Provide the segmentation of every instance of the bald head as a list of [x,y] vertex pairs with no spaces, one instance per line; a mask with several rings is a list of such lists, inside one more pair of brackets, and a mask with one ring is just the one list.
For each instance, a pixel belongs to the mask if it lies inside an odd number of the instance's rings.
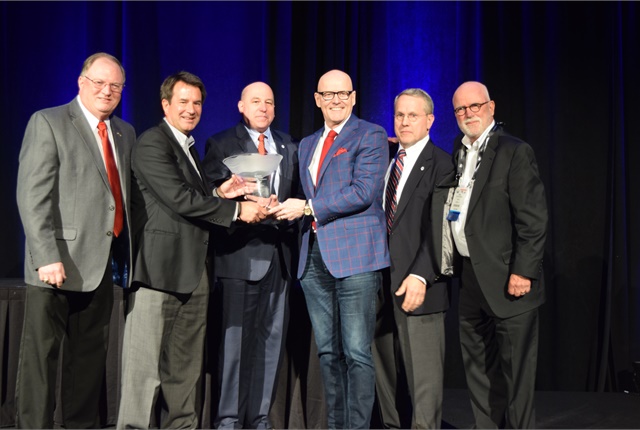
[[[323,75],[319,80],[317,90],[318,92],[329,91],[352,90],[353,88],[351,79],[349,75],[342,71],[338,70],[331,70]],[[328,88],[333,85],[339,85],[341,88]]]
[[243,120],[248,127],[258,132],[262,133],[268,129],[275,117],[275,104],[273,92],[270,86],[263,82],[255,82],[246,86],[241,93],[241,98],[238,104],[238,108],[243,117]]
[[[325,122],[329,128],[333,128],[337,127],[349,118],[356,102],[356,95],[349,75],[339,70],[331,70],[323,75],[318,82],[317,91],[314,96],[317,105],[322,111]],[[334,93],[332,98],[327,100],[323,97],[323,93],[327,96],[327,92]],[[349,93],[344,100],[338,96],[338,92]]]
[[456,106],[456,96],[460,94],[470,95],[473,94],[485,100],[490,100],[489,91],[485,85],[479,82],[473,81],[467,81],[460,85],[456,91],[453,96],[453,101],[454,109]]

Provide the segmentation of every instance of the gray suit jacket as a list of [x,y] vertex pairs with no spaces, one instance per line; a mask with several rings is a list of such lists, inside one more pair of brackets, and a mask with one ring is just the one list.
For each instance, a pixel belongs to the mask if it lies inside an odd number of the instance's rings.
[[[132,228],[135,243],[133,281],[142,283],[146,287],[169,292],[190,293],[196,288],[204,271],[211,225],[230,226],[236,210],[236,202],[213,197],[209,187],[198,174],[166,123],[162,121],[159,125],[148,130],[140,136],[132,152],[132,166],[134,177],[132,188],[133,223]],[[191,154],[198,165],[198,169],[204,176],[196,149],[191,146]]]
[[[274,223],[270,220],[257,225],[236,224],[227,229],[219,228],[214,229],[215,239],[212,245],[215,262],[215,276],[253,281],[257,281],[263,278],[270,266],[275,246],[281,245],[286,268],[292,278],[296,276],[299,245],[298,223],[285,221]],[[210,185],[217,186],[232,174],[222,161],[229,156],[245,153],[257,153],[256,145],[251,139],[243,123],[239,122],[236,126],[219,133],[209,138],[205,148],[206,153],[203,163]],[[300,185],[298,168],[297,147],[288,134],[270,129],[278,152],[283,158],[280,163],[280,180],[277,194],[280,202],[290,197],[304,198]]]
[[[95,137],[82,111],[78,101],[74,100],[68,104],[39,111],[33,114],[27,126],[20,154],[20,164],[18,172],[17,201],[26,236],[25,283],[38,286],[53,288],[39,281],[37,268],[59,261],[63,263],[67,279],[62,289],[73,291],[92,291],[99,285],[109,261],[109,256],[113,240],[112,234],[115,212],[115,203],[109,184],[104,162]],[[110,121],[117,154],[127,225],[130,225],[130,152],[135,140],[135,131],[131,125],[114,116]]]

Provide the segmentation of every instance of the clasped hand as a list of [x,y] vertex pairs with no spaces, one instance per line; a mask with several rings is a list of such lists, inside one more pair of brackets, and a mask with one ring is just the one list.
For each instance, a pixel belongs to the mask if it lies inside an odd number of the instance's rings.
[[304,213],[304,210],[306,202],[305,200],[294,198],[290,198],[275,206],[271,206],[268,212],[269,216],[270,216],[278,220],[285,220],[292,221],[302,217]]

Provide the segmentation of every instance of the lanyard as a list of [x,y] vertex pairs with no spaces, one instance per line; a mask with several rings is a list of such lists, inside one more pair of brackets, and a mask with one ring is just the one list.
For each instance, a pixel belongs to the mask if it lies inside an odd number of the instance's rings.
[[[498,128],[502,126],[503,123],[497,122],[488,134],[483,142],[478,149],[478,156],[475,168],[470,183],[473,183],[482,160],[483,155],[485,151],[489,140]],[[457,167],[456,180],[459,180],[462,175],[464,171],[468,149],[462,148],[458,152],[457,160],[458,158]]]

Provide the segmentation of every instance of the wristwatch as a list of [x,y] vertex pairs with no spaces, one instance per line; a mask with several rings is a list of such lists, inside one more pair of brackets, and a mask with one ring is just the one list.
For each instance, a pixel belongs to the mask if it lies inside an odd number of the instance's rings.
[[303,212],[305,216],[309,216],[312,215],[312,210],[309,204],[309,203],[308,199],[305,203],[304,210]]

